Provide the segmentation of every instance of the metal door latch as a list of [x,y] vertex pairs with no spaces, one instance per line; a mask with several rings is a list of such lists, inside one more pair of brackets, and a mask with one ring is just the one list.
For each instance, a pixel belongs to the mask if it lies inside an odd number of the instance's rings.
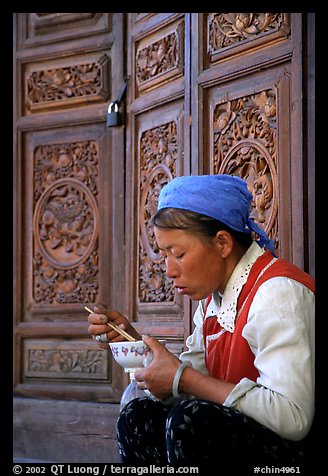
[[116,100],[111,102],[108,107],[107,114],[107,126],[109,127],[113,127],[120,126],[122,123],[122,115],[119,109],[119,107],[126,89],[128,81],[130,78],[130,76],[126,76],[124,79],[118,95]]

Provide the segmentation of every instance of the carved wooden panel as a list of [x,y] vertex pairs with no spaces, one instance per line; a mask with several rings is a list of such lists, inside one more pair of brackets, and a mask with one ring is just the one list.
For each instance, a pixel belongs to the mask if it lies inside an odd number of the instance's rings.
[[160,257],[152,227],[150,221],[157,209],[158,198],[161,188],[176,176],[176,163],[178,152],[177,122],[173,121],[142,132],[140,139],[140,205],[139,268],[138,289],[139,303],[148,303],[173,301],[175,293],[172,280],[165,275],[164,259]]
[[181,103],[177,102],[144,114],[138,120],[138,147],[136,151],[138,155],[137,165],[138,203],[135,212],[138,234],[136,253],[137,257],[136,268],[136,279],[135,283],[137,300],[136,305],[138,323],[148,322],[157,329],[157,335],[174,337],[176,339],[182,331],[181,327],[183,323],[183,305],[181,297],[175,291],[172,280],[166,276],[164,259],[160,256],[153,229],[150,222],[153,215],[157,209],[158,197],[162,187],[176,176],[181,175],[184,169],[183,160],[183,112]]
[[86,23],[91,24],[95,24],[103,14],[99,13],[30,13],[29,16],[31,27],[33,24],[35,32],[42,33],[48,33],[52,30],[60,29],[63,26],[72,28],[76,27],[80,29],[82,24]]
[[111,31],[112,27],[112,13],[21,13],[19,18],[20,36],[20,46],[24,48],[63,41],[94,34],[106,33]]
[[[186,172],[185,161],[185,142],[188,138],[185,125],[185,117],[188,113],[185,107],[184,92],[185,56],[186,48],[185,23],[187,14],[179,13],[155,13],[140,14],[130,13],[128,17],[128,73],[132,77],[128,108],[130,121],[127,131],[127,194],[126,245],[130,255],[130,262],[126,264],[130,292],[126,292],[127,313],[140,333],[147,333],[167,340],[167,348],[178,354],[183,349],[185,337],[189,331],[189,303],[176,293],[171,279],[166,276],[164,260],[160,256],[151,222],[151,218],[156,211],[159,193],[163,186],[175,177]],[[134,160],[130,160],[131,151]]]
[[268,44],[273,41],[278,41],[282,39],[286,39],[290,31],[290,21],[288,13],[209,13],[207,17],[207,52],[209,56],[210,62],[215,62],[250,49]]
[[[119,254],[121,238],[109,217],[109,209],[119,203],[120,190],[114,182],[108,164],[110,147],[106,127],[101,124],[89,124],[62,129],[55,128],[44,131],[28,132],[25,136],[23,174],[26,191],[24,227],[22,231],[26,239],[22,246],[22,255],[24,262],[22,279],[23,289],[24,322],[20,323],[22,365],[23,391],[40,392],[41,383],[45,394],[65,390],[65,397],[75,394],[83,398],[91,384],[96,398],[117,399],[117,384],[108,352],[99,350],[96,344],[88,335],[87,313],[83,306],[98,302],[111,303],[112,290],[116,285],[115,296],[119,301],[120,297],[119,275],[113,283],[108,269],[118,263],[111,247],[114,241]],[[79,385],[70,391],[64,386],[68,381]],[[49,388],[44,383],[44,378],[50,384]],[[53,389],[54,382],[60,386]]]
[[110,59],[106,53],[97,57],[91,56],[86,56],[77,60],[72,57],[64,61],[49,61],[46,66],[43,62],[41,66],[32,63],[25,67],[25,98],[24,103],[25,109],[25,114],[48,111],[47,110],[62,107],[71,107],[82,106],[91,102],[103,102],[108,100],[110,92]]
[[281,252],[281,239],[286,232],[286,219],[290,212],[290,200],[285,192],[288,185],[285,174],[289,173],[290,145],[287,138],[290,133],[290,110],[287,100],[290,93],[290,85],[289,76],[285,68],[275,68],[270,71],[255,75],[252,82],[233,81],[229,84],[219,87],[213,87],[209,95],[209,116],[211,135],[209,146],[210,161],[208,165],[208,171],[213,174],[222,173],[239,176],[245,180],[253,196],[250,216],[274,240],[276,251]]
[[[304,121],[307,113],[303,108],[303,89],[306,64],[301,61],[306,55],[304,48],[304,16],[298,13],[211,13],[199,15],[198,19],[192,19],[195,33],[192,37],[192,49],[201,48],[193,69],[193,76],[198,82],[198,90],[194,89],[192,97],[192,137],[197,137],[199,148],[194,155],[194,172],[200,174],[204,171],[236,173],[246,177],[254,198],[252,213],[254,219],[267,230],[274,240],[279,255],[306,269],[306,236],[313,233],[307,226],[307,219],[304,214],[307,178],[304,167],[307,154],[304,150]],[[207,96],[213,97],[215,88],[216,100],[207,104]],[[195,124],[203,123],[203,137]],[[197,152],[203,161],[197,166]],[[206,130],[212,131],[209,138]]]
[[33,267],[33,299],[35,303],[54,304],[96,302],[98,295],[98,284],[99,278],[98,261],[99,257],[98,246],[99,212],[97,200],[98,196],[98,167],[99,155],[98,146],[95,141],[81,141],[70,143],[51,144],[36,147],[34,151],[34,240]]
[[107,381],[110,377],[110,362],[106,353],[95,346],[90,344],[89,340],[50,340],[24,339],[24,379],[40,379],[47,378],[56,381],[70,381],[72,383],[78,379],[86,383],[89,381],[99,380]]
[[[24,242],[22,255],[25,262],[24,269],[24,302],[27,307],[25,317],[26,321],[45,320],[45,314],[53,321],[71,321],[77,318],[85,321],[88,317],[83,305],[95,303],[100,301],[104,303],[113,295],[112,287],[115,283],[108,276],[107,267],[116,262],[117,257],[112,248],[116,236],[120,236],[120,227],[111,222],[110,207],[117,205],[120,211],[120,199],[116,190],[117,184],[112,183],[113,177],[107,165],[110,144],[106,126],[88,124],[87,128],[84,126],[27,133],[24,140],[24,155],[29,158],[23,163],[24,184],[27,191],[25,202],[26,208],[23,232],[27,235],[31,229],[31,237]],[[120,247],[117,243],[116,248],[119,254]]]
[[137,94],[143,93],[168,81],[179,77],[184,74],[184,21],[180,20],[160,29],[154,33],[147,36],[137,41],[135,47],[135,77]]
[[278,202],[277,161],[276,154],[277,126],[276,89],[268,90],[220,103],[215,105],[212,118],[213,150],[212,163],[213,173],[222,173],[232,175],[237,175],[246,180],[249,188],[253,195],[253,201],[251,205],[251,218],[261,226],[275,242],[278,246],[277,219]]

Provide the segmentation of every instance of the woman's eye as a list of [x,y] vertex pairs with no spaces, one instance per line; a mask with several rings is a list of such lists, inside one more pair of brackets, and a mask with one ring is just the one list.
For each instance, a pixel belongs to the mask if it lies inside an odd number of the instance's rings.
[[184,255],[184,253],[183,253],[179,255],[176,255],[176,259],[182,259]]

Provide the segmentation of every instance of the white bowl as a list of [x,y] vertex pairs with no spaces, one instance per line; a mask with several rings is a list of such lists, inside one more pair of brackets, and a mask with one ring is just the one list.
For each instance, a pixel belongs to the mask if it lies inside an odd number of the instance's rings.
[[[110,348],[113,356],[116,361],[125,371],[130,373],[135,372],[139,369],[146,366],[150,363],[153,358],[153,353],[149,347],[141,340],[133,342],[128,341],[109,343]],[[159,340],[160,343],[165,346],[167,342],[164,340]]]

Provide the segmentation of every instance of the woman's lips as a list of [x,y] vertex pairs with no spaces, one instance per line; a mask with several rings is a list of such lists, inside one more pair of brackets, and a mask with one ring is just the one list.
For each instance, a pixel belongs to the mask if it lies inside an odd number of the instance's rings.
[[175,286],[178,293],[181,294],[186,294],[188,290],[188,288],[186,287]]

